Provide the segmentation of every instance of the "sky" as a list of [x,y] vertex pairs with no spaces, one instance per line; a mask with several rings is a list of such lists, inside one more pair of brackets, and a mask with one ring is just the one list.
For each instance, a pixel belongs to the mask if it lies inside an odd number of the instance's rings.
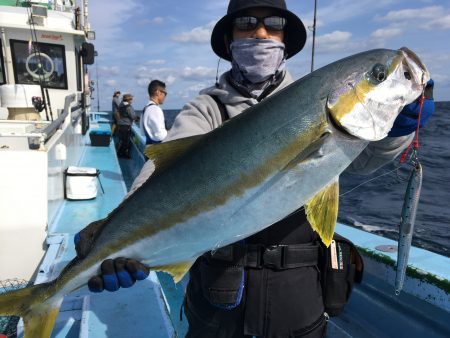
[[[133,107],[140,111],[148,101],[147,86],[151,80],[158,79],[167,83],[168,95],[162,109],[180,109],[187,102],[195,97],[201,89],[215,84],[217,69],[220,74],[230,69],[230,63],[216,56],[210,47],[210,36],[215,23],[227,12],[228,0],[107,0],[89,0],[89,22],[97,37],[93,42],[98,55],[95,64],[88,67],[90,79],[96,83],[93,95],[93,110],[110,111],[112,95],[115,90],[134,95]],[[428,68],[435,83],[434,95],[436,101],[450,101],[450,0],[317,0],[317,17],[314,68],[319,68],[347,56],[375,48],[397,49],[405,46],[417,53]],[[308,31],[308,39],[303,50],[287,61],[287,67],[295,80],[311,72],[312,32],[310,28],[313,24],[314,0],[286,0],[288,8],[302,19]]]

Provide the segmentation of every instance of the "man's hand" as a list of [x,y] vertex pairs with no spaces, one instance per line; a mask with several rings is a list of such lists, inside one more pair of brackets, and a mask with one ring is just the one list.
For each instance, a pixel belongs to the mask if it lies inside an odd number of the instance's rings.
[[91,223],[79,232],[75,234],[74,238],[74,242],[77,255],[77,257],[82,259],[86,257],[92,248],[96,239],[101,232],[105,223],[105,220],[100,220]]
[[[412,133],[416,130],[418,123],[418,117],[420,109],[420,96],[418,99],[410,104],[405,106],[396,119],[392,128],[388,135],[388,136],[392,137],[396,137],[408,135]],[[435,110],[435,105],[433,97],[434,80],[429,80],[426,86],[424,94],[425,97],[421,113],[420,120],[420,127],[423,127],[432,114]]]
[[121,287],[124,288],[128,288],[135,284],[136,280],[142,280],[147,278],[149,274],[149,268],[137,260],[120,257],[113,260],[109,259],[105,260],[101,265],[101,274],[90,278],[88,282],[89,291],[98,293],[106,290],[111,292],[116,291]]
[[[88,282],[88,287],[91,292],[101,292],[104,290],[111,291],[117,291],[120,287],[127,288],[135,284],[136,280],[142,280],[148,277],[150,269],[143,264],[136,260],[120,257],[113,260],[109,259],[102,261],[100,275],[90,278]],[[75,247],[78,258],[83,259],[88,255],[95,243],[95,241],[101,232],[105,224],[105,220],[100,220],[90,224],[74,236]]]

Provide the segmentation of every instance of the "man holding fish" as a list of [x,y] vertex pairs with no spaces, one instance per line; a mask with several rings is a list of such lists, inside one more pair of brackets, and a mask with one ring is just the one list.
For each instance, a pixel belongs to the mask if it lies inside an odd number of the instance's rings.
[[[218,56],[231,62],[231,70],[223,74],[214,86],[205,89],[182,109],[164,142],[147,148],[146,153],[149,159],[124,202],[104,219],[89,225],[75,237],[77,256],[54,282],[0,296],[0,314],[19,314],[25,317],[25,333],[35,337],[49,337],[62,297],[87,282],[93,292],[112,291],[131,286],[148,275],[148,268],[171,273],[178,282],[189,269],[189,279],[184,306],[189,325],[188,337],[325,337],[327,315],[324,308],[318,265],[320,242],[330,246],[337,215],[338,175],[347,168],[362,171],[374,171],[401,153],[413,139],[412,131],[397,137],[386,137],[394,124],[400,110],[419,96],[429,78],[428,72],[418,57],[407,49],[370,51],[344,59],[322,68],[295,82],[285,68],[285,61],[300,51],[306,42],[306,30],[301,20],[286,8],[285,0],[231,0],[226,15],[218,21],[212,33],[211,46]],[[422,116],[430,115],[434,109],[427,109]],[[37,335],[45,325],[46,333]]]
[[[215,251],[209,252],[200,257],[190,270],[190,280],[186,291],[185,310],[190,326],[188,337],[239,337],[246,336],[271,337],[287,337],[296,336],[323,337],[326,324],[319,280],[316,269],[319,237],[309,224],[304,210],[300,210],[267,228],[245,239]],[[185,106],[178,116],[167,140],[178,139],[208,132],[274,93],[288,86],[293,80],[285,68],[285,61],[301,50],[306,42],[306,31],[300,19],[286,8],[284,1],[278,0],[241,1],[231,0],[227,14],[215,25],[211,40],[213,50],[220,57],[231,62],[231,70],[222,75],[215,86],[202,91],[201,95]],[[401,153],[411,141],[414,129],[406,131],[400,127],[391,132],[402,137],[387,138],[369,145],[348,169],[369,172],[375,170]],[[91,289],[98,291],[105,288],[111,291],[119,288],[121,278],[116,280],[114,276],[114,261],[103,263],[104,277],[91,279]],[[132,192],[153,173],[153,162],[148,162],[135,182]],[[290,268],[282,267],[281,255],[290,255]],[[269,256],[269,251],[273,260],[269,263],[259,261],[254,257]],[[424,120],[435,110],[429,106],[423,113]],[[118,264],[119,274],[127,273],[123,270],[123,264]],[[124,286],[133,284],[127,281]],[[134,280],[131,276],[125,280]],[[400,120],[409,117],[401,116]]]

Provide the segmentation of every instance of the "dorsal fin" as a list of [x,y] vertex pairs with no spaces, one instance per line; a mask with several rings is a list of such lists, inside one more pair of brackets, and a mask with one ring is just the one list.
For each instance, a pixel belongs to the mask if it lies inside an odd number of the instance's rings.
[[155,173],[159,171],[163,170],[175,160],[185,153],[195,145],[204,135],[197,135],[157,144],[153,144],[146,147],[144,151],[145,155],[155,164]]

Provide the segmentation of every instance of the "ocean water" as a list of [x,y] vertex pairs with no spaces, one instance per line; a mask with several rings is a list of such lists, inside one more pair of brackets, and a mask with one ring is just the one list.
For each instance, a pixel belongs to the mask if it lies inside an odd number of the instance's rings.
[[[423,184],[416,217],[413,245],[450,257],[450,149],[449,145],[450,137],[450,102],[437,102],[436,110],[424,128],[419,131],[419,145],[418,156],[423,168]],[[340,178],[340,202],[339,221],[396,240],[398,239],[398,229],[405,191],[411,168],[407,163],[396,170],[400,165],[398,159],[369,176],[342,174]]]
[[[419,133],[419,145],[418,156],[423,168],[423,184],[415,224],[415,230],[413,238],[413,245],[450,257],[450,148],[448,144],[450,140],[450,102],[437,102],[435,112],[426,125]],[[340,202],[339,221],[358,228],[396,240],[398,239],[398,229],[405,191],[411,168],[408,162],[401,166],[397,159],[369,176],[342,174],[340,180]],[[164,110],[167,127],[171,126],[179,110]]]

